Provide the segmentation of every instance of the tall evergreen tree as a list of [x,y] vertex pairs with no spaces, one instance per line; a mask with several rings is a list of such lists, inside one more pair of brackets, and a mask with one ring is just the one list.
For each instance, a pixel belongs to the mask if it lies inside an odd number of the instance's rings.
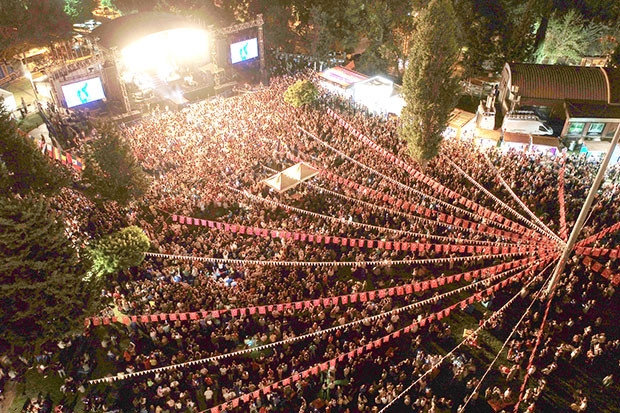
[[103,124],[98,127],[99,137],[90,144],[86,153],[86,167],[82,175],[84,181],[87,185],[87,192],[91,194],[95,201],[116,201],[123,205],[136,198],[140,198],[146,191],[148,187],[148,180],[146,174],[141,168],[131,150],[130,146],[120,137],[116,128],[113,124]]
[[442,134],[448,124],[449,116],[457,103],[459,86],[455,68],[459,55],[459,47],[455,31],[457,26],[455,14],[450,0],[433,0],[420,13],[417,18],[417,24],[410,48],[408,64],[403,81],[403,96],[406,103],[401,115],[399,135],[407,142],[410,153],[423,167],[438,153],[442,139]]
[[82,280],[85,272],[78,262],[76,253],[65,233],[64,224],[43,198],[36,196],[0,195],[0,302],[2,306],[0,313],[0,352],[15,356],[33,351],[40,345],[48,341],[60,339],[64,335],[81,327],[85,312],[89,312],[99,295],[93,285]]

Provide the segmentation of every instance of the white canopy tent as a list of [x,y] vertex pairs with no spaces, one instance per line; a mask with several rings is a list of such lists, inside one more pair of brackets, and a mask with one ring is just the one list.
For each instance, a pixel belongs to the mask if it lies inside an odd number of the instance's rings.
[[264,183],[279,193],[281,193],[296,186],[300,183],[306,181],[319,173],[319,170],[303,162],[301,162],[277,173],[262,181]]

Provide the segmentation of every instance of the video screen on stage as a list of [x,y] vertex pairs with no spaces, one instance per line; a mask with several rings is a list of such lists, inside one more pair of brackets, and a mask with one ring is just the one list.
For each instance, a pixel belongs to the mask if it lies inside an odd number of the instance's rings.
[[62,86],[62,91],[68,108],[74,107],[88,103],[104,99],[105,97],[101,80],[99,77],[97,77],[65,85]]
[[233,64],[241,62],[250,60],[258,57],[258,45],[257,38],[252,38],[240,42],[234,43],[230,45],[231,55],[231,63]]

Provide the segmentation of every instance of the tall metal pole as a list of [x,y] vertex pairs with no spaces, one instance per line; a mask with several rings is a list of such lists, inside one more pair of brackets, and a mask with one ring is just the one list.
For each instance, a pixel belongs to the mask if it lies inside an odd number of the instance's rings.
[[609,163],[620,136],[620,125],[618,125],[609,149],[606,154],[594,180],[584,204],[567,242],[564,251],[555,268],[553,274],[546,292],[549,296],[555,289],[560,277],[564,271],[568,258],[571,253],[588,215],[597,192],[603,180]]

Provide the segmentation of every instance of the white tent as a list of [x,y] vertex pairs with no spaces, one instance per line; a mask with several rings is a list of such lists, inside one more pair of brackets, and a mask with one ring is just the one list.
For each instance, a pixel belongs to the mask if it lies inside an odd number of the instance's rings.
[[264,180],[263,182],[275,190],[280,193],[294,187],[301,182],[286,175],[280,172]]
[[309,179],[319,173],[319,170],[303,162],[300,162],[262,181],[263,182],[270,187],[280,193],[292,188],[300,183]]
[[2,100],[5,108],[9,113],[12,113],[17,110],[17,105],[13,93],[3,89],[0,89],[0,100]]
[[319,173],[319,170],[303,162],[301,162],[284,170],[282,173],[292,178],[301,182],[309,179]]

